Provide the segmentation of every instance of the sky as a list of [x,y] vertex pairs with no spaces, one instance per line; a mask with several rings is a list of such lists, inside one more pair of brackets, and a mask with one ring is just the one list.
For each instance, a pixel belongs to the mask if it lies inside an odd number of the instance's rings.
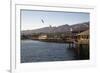
[[28,30],[37,29],[50,26],[50,25],[56,27],[62,25],[67,24],[71,25],[84,22],[88,22],[90,20],[90,16],[89,13],[75,12],[61,12],[47,11],[41,11],[27,10],[21,10],[21,30]]

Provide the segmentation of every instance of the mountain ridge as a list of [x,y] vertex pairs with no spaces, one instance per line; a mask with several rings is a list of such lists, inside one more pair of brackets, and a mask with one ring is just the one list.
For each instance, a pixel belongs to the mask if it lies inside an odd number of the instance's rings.
[[27,30],[21,31],[21,34],[26,34],[27,36],[27,34],[40,33],[58,33],[65,32],[63,33],[70,31],[83,31],[89,29],[89,22],[82,22],[84,23],[79,23],[71,25],[66,24],[58,26],[59,27],[51,27],[53,26],[45,27],[41,28],[32,30]]

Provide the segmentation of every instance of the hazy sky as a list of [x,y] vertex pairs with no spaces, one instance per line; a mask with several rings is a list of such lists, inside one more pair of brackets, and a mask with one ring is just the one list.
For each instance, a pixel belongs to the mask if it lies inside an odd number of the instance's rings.
[[89,20],[90,18],[89,13],[85,13],[75,12],[57,12],[43,11],[39,11],[25,10],[21,10],[21,30],[28,30],[40,28],[45,27],[47,27],[51,25],[52,26],[58,26],[66,24],[72,25],[73,24],[84,22],[90,21]]

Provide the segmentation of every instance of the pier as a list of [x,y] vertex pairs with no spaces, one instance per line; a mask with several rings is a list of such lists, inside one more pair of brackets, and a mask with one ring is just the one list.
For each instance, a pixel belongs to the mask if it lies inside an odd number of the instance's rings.
[[[69,48],[73,48],[72,49],[77,55],[78,57],[79,55],[80,59],[89,59],[89,50],[90,52],[89,45],[89,30],[85,30],[87,31],[82,32],[77,35],[77,39],[73,39],[72,42],[69,43]],[[75,40],[76,40],[76,41],[75,42]]]

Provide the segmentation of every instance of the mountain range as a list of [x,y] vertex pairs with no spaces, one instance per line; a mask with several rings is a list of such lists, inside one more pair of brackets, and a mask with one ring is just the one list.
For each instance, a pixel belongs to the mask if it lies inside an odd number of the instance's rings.
[[39,33],[63,33],[71,31],[74,32],[80,31],[84,31],[88,29],[89,29],[89,22],[82,22],[84,23],[79,23],[71,25],[66,24],[58,26],[59,27],[51,27],[53,26],[45,27],[41,28],[32,30],[27,30],[21,31],[21,34],[28,35],[28,34]]

